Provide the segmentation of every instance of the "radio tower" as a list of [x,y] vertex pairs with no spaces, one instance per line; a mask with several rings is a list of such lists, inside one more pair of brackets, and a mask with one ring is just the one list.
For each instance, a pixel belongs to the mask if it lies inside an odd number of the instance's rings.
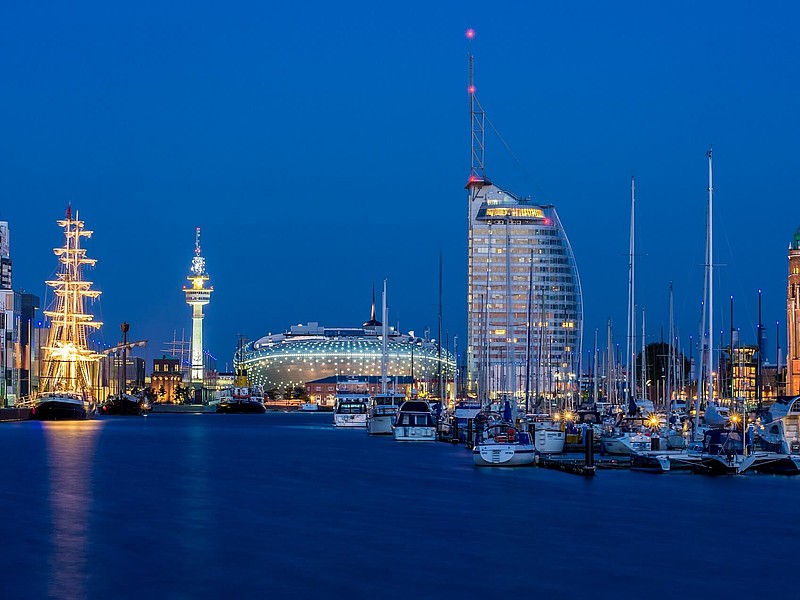
[[186,303],[192,307],[191,371],[191,382],[202,384],[204,379],[203,350],[203,306],[209,303],[213,287],[204,288],[204,284],[209,278],[205,270],[205,259],[201,256],[200,235],[200,229],[198,226],[196,234],[195,254],[193,258],[190,273],[186,278],[192,283],[191,287],[183,286],[186,297]]

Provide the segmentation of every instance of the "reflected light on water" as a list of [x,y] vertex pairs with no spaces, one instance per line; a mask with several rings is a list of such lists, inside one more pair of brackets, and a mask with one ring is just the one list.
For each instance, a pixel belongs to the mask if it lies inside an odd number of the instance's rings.
[[92,505],[91,470],[97,438],[103,424],[102,420],[42,422],[47,446],[47,462],[49,474],[49,502],[51,525],[48,590],[50,597],[69,598],[85,598],[88,592],[87,585],[89,564],[87,554],[89,513]]

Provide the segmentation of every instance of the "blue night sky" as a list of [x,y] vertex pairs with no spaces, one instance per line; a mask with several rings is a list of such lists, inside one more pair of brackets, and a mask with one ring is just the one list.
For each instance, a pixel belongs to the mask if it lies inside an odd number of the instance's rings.
[[[776,320],[785,345],[786,248],[800,222],[797,142],[800,99],[798,9],[794,3],[708,2],[439,3],[411,1],[398,3],[132,2],[5,2],[0,12],[0,218],[10,223],[15,288],[42,295],[57,263],[51,249],[63,241],[56,222],[70,201],[95,234],[85,246],[98,263],[89,276],[104,293],[95,311],[104,322],[103,342],[117,343],[120,321],[130,321],[132,338],[150,340],[147,356],[158,355],[174,332],[190,334],[190,312],[181,293],[193,254],[195,227],[202,228],[202,248],[215,291],[206,312],[206,345],[225,369],[241,333],[252,339],[309,320],[332,326],[358,325],[368,318],[371,289],[389,280],[390,321],[405,330],[437,332],[439,251],[444,262],[444,328],[466,346],[467,195],[462,188],[469,173],[467,54],[475,53],[477,95],[504,142],[490,129],[487,136],[487,173],[500,187],[557,207],[578,261],[585,299],[585,349],[597,327],[604,346],[606,319],[614,319],[616,341],[625,344],[630,176],[637,180],[638,303],[647,307],[648,341],[657,341],[668,322],[668,282],[675,285],[675,317],[682,339],[698,333],[701,313],[708,146],[714,146],[715,240],[717,330],[727,328],[729,295],[736,296],[736,320],[745,341],[754,342],[758,288],[763,290],[769,341],[767,357],[774,362]],[[463,33],[472,26],[478,35],[470,44]]]

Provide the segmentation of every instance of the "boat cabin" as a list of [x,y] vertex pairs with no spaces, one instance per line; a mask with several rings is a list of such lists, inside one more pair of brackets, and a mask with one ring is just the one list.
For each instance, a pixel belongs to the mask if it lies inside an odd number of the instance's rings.
[[729,429],[712,429],[705,432],[703,443],[703,450],[706,454],[727,456],[734,455],[742,455],[744,451],[742,436],[740,431]]

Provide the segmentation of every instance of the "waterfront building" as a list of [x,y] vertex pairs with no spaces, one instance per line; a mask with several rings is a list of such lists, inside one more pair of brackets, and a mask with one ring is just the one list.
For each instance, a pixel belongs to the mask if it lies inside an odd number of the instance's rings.
[[[338,376],[332,376],[321,379],[306,382],[305,390],[308,401],[323,406],[334,407],[337,391],[347,391],[353,388],[357,388],[351,391],[362,391],[370,395],[375,395],[382,392],[382,382],[380,376],[370,376],[353,379],[344,379]],[[392,378],[390,385],[392,392],[410,398],[414,387],[413,380],[409,375]]]
[[124,390],[140,390],[145,387],[145,359],[131,356],[121,350],[117,350],[104,356],[100,363],[100,379],[102,387],[110,393],[117,394],[121,380]]
[[187,280],[191,281],[191,286],[183,286],[186,299],[186,303],[192,307],[191,371],[190,383],[203,385],[205,372],[204,365],[203,340],[203,307],[209,303],[213,287],[204,287],[209,278],[205,270],[205,259],[201,256],[200,237],[200,228],[196,228],[196,234],[195,253]]
[[0,221],[0,290],[8,290],[12,289],[12,276],[10,250],[9,225],[7,221]]
[[183,381],[183,376],[179,359],[162,355],[162,357],[153,359],[153,371],[150,377],[150,386],[155,393],[158,402],[175,402],[178,400],[175,390]]
[[35,295],[13,290],[12,282],[10,233],[8,221],[0,221],[0,406],[12,406],[19,399],[31,395],[36,355],[32,342],[34,326],[35,312],[39,307],[39,298]]
[[35,367],[39,353],[34,340],[36,328],[36,312],[40,307],[40,300],[38,296],[22,291],[14,291],[14,329],[12,343],[16,353],[12,373],[12,388],[15,400],[30,397],[38,384],[38,371]]
[[789,246],[788,253],[787,317],[787,360],[786,395],[792,396],[800,395],[800,227],[798,227]]
[[484,112],[476,98],[470,57],[469,93],[472,137],[472,160],[470,176],[467,184],[469,212],[468,249],[468,385],[482,400],[513,396],[521,406],[546,399],[551,402],[572,399],[577,393],[582,341],[583,311],[582,290],[577,266],[571,246],[554,206],[519,197],[489,181],[484,170]]
[[[246,344],[234,354],[234,368],[244,367],[252,384],[262,386],[265,392],[283,393],[287,390],[305,386],[310,382],[332,377],[341,379],[381,376],[382,340],[381,335],[382,325],[375,319],[374,304],[372,318],[361,327],[325,327],[316,322],[293,326],[284,333],[267,335]],[[446,384],[445,397],[452,396],[452,383],[455,370],[455,359],[451,353],[442,348],[440,364],[440,351],[437,341],[418,337],[411,333],[402,333],[388,326],[387,345],[387,373],[390,383],[397,378],[409,377],[415,380],[420,396],[438,396],[438,385],[440,369]]]
[[5,406],[8,402],[8,397],[13,369],[13,347],[8,335],[13,328],[14,319],[13,308],[13,294],[11,284],[11,266],[8,222],[0,220],[0,400]]

